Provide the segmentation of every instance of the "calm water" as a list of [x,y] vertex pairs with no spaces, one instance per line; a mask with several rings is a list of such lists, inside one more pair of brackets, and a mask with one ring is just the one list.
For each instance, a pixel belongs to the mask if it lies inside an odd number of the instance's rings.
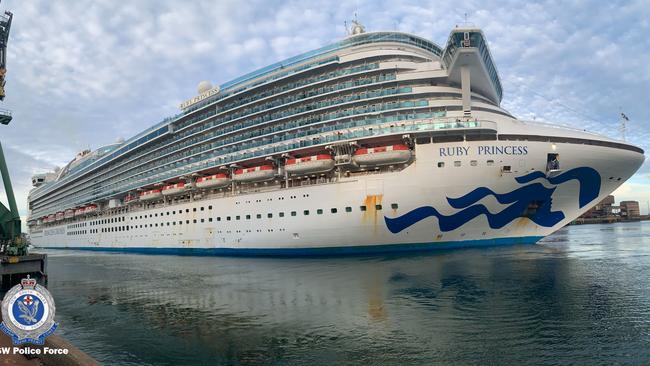
[[606,225],[590,225],[566,228],[536,245],[449,251],[428,254],[309,259],[226,258],[129,255],[57,251],[49,252],[50,289],[56,301],[60,334],[92,356],[109,365],[277,365],[532,364],[650,364],[650,222]]

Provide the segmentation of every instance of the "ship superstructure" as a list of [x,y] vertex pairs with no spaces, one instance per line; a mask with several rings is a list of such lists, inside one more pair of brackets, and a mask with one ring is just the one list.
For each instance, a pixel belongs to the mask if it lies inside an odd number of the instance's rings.
[[29,198],[29,227],[33,244],[46,247],[204,253],[297,254],[404,249],[536,241],[575,218],[630,177],[645,159],[642,150],[634,146],[582,131],[521,122],[501,107],[502,85],[482,31],[475,28],[454,28],[444,48],[418,36],[397,32],[365,32],[357,26],[351,35],[334,44],[281,61],[216,87],[202,81],[197,96],[182,104],[180,114],[166,119],[130,139],[81,154],[57,172],[35,175]]

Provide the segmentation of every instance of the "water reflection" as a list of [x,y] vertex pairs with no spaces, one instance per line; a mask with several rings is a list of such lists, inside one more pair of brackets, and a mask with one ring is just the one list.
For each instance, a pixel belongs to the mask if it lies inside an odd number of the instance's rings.
[[104,363],[121,365],[170,364],[312,365],[317,364],[452,364],[647,363],[650,358],[647,346],[650,331],[649,261],[650,225],[643,223],[567,227],[538,245],[449,251],[426,254],[344,258],[290,259],[186,257],[60,252],[50,252],[50,289],[57,303],[57,315],[63,335]]

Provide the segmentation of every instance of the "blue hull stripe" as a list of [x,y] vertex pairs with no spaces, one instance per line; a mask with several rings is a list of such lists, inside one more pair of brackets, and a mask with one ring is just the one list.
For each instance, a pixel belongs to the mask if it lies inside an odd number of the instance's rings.
[[383,245],[309,248],[167,248],[145,247],[124,247],[120,248],[112,247],[42,247],[47,249],[87,250],[91,251],[172,255],[207,256],[282,256],[294,257],[351,255],[385,253],[442,250],[449,249],[519,244],[532,244],[540,240],[543,236],[530,236],[526,237],[503,238],[431,243],[397,244]]

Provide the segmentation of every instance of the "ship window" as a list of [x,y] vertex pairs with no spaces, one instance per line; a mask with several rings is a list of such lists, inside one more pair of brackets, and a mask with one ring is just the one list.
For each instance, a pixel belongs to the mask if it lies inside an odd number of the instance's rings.
[[186,220],[186,224],[189,224],[191,222],[188,220]]
[[487,160],[487,165],[490,166],[494,165],[494,160]]
[[427,144],[431,143],[431,139],[428,135],[427,137],[420,137],[416,138],[416,144]]
[[193,209],[193,212],[196,212],[197,210],[197,209],[195,206]]
[[217,221],[221,221],[221,217],[217,217]]
[[317,209],[317,214],[323,214],[323,210],[321,209]]
[[179,225],[182,225],[183,223],[182,219],[181,221],[178,222]]
[[[206,221],[203,219],[204,218],[200,219],[201,223],[204,223]],[[239,216],[238,215],[238,217],[239,217]]]
[[272,218],[273,217],[272,213],[268,213],[267,216],[268,218]]
[[445,164],[444,162],[438,162],[437,164],[438,168],[443,168]]
[[309,215],[309,210],[304,210],[303,212],[305,216]]
[[471,160],[470,163],[471,166],[477,166],[477,161],[475,160]]
[[210,210],[212,210],[212,205],[209,205],[208,208]]
[[193,219],[193,223],[197,223],[197,219]]
[[376,204],[375,207],[376,210],[380,210],[382,209],[382,205],[380,204]]
[[153,216],[157,217],[158,215],[158,213],[154,213],[156,214]]
[[204,207],[202,207],[204,206],[200,207],[200,211],[204,211]]
[[352,212],[352,208],[348,206],[349,207],[345,207],[345,211],[349,213],[350,212]]
[[211,222],[214,220],[210,217],[209,219],[208,217],[208,221]]
[[366,209],[367,209],[365,205],[361,205],[363,206],[360,206],[360,211],[366,211]]
[[259,219],[261,219],[261,214],[256,214],[256,218]]
[[296,211],[291,211],[291,216],[296,216],[297,215]]
[[336,212],[337,214],[337,208],[331,208],[331,213],[335,214]]
[[456,167],[460,167],[461,165],[461,161],[454,161],[454,166]]
[[189,209],[186,209],[186,213],[189,213]]
[[228,215],[226,218],[227,221],[230,221],[231,219],[230,215],[229,217]]
[[246,217],[247,220],[250,220],[251,219],[251,215],[249,214],[247,214]]
[[176,213],[175,209],[173,212],[172,210],[172,214],[176,214]]
[[167,210],[166,215],[169,216],[170,214],[169,210],[168,212]]
[[155,223],[155,227],[158,227],[158,223]]
[[166,225],[169,226],[169,222],[167,222]]
[[238,220],[240,220],[240,215],[236,215],[235,219]]
[[279,212],[279,217],[284,217],[284,212]]
[[176,225],[176,221],[173,221],[172,224],[173,225],[175,226]]
[[398,204],[396,203],[392,203],[391,206],[391,208],[395,210],[396,209],[398,209]]

